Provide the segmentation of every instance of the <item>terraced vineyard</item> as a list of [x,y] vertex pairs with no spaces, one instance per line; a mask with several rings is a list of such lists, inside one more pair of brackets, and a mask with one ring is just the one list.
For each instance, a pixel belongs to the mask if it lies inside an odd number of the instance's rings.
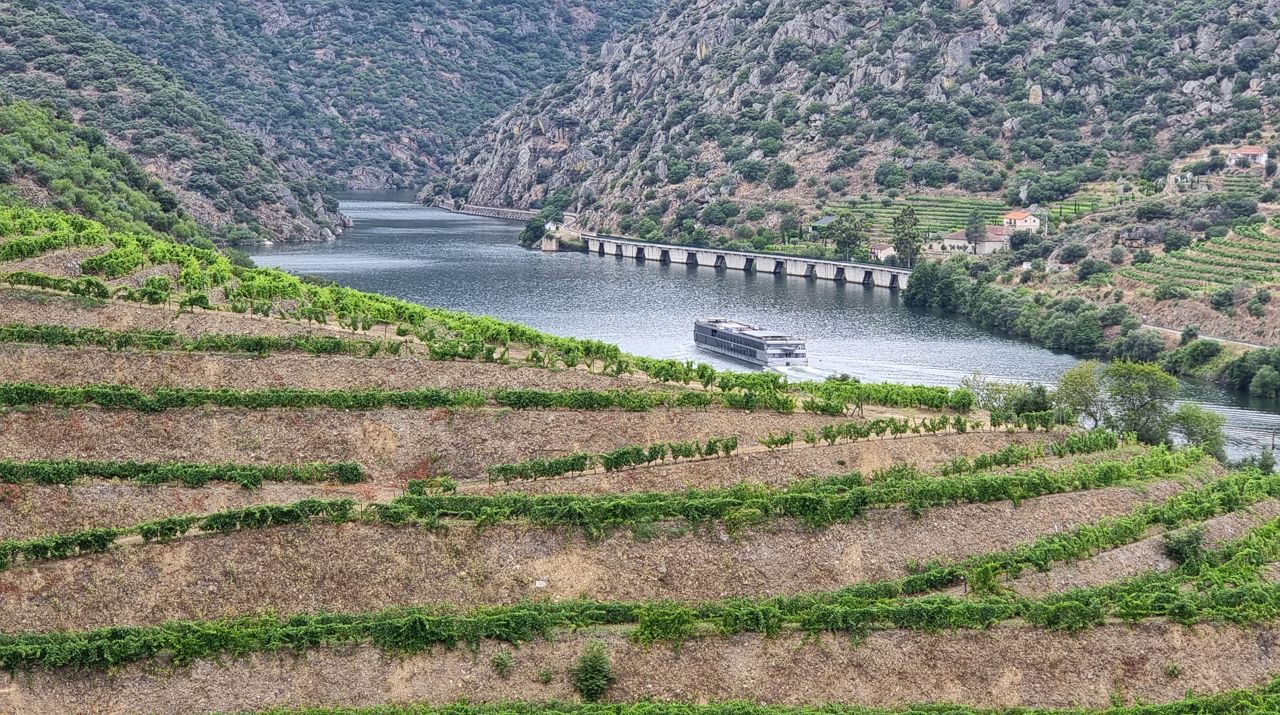
[[1121,270],[1122,274],[1139,282],[1151,286],[1166,284],[1182,285],[1196,291],[1217,291],[1244,282],[1256,285],[1268,285],[1280,282],[1280,233],[1272,226],[1238,226],[1228,236],[1210,239],[1196,244],[1191,248],[1162,255],[1150,263],[1132,265]]
[[1247,173],[1223,173],[1221,179],[1223,190],[1228,192],[1243,193],[1255,197],[1263,192],[1263,179],[1255,170]]
[[946,234],[965,227],[971,213],[975,210],[981,211],[989,224],[1000,225],[1003,216],[1010,208],[998,202],[967,198],[910,196],[899,199],[874,198],[864,201],[831,202],[828,207],[834,214],[867,217],[870,222],[872,240],[881,241],[892,240],[892,220],[908,205],[914,209],[921,222],[920,229],[928,234]]
[[1242,713],[1275,710],[1279,668],[1280,475],[1228,470],[1197,448],[1148,447],[1107,431],[1080,431],[1068,411],[987,414],[968,390],[834,381],[794,387],[775,377],[630,356],[606,345],[312,283],[150,236],[122,235],[53,212],[19,209],[0,215],[0,685],[0,713],[541,713],[702,715],[901,712],[912,703],[956,703],[927,712],[1070,707],[1131,713]]

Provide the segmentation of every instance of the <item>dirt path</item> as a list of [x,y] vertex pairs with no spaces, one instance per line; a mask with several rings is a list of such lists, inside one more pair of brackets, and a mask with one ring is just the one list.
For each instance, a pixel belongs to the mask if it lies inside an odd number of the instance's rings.
[[[1008,585],[1021,595],[1036,596],[1073,589],[1100,585],[1134,577],[1151,571],[1168,571],[1177,565],[1165,555],[1162,535],[1157,534],[1148,539],[1106,551],[1084,560],[1057,566],[1045,573],[1034,572],[1026,573]],[[1244,536],[1253,528],[1280,517],[1280,500],[1273,499],[1259,503],[1244,511],[1224,515],[1204,522],[1206,547],[1211,548]]]
[[732,456],[656,465],[613,472],[598,469],[588,473],[537,480],[520,480],[507,483],[491,483],[482,478],[465,481],[458,486],[461,492],[483,494],[514,492],[547,494],[558,493],[600,494],[698,489],[747,483],[782,486],[805,478],[855,472],[868,476],[876,471],[899,465],[914,465],[924,468],[943,464],[960,457],[974,457],[1012,444],[1039,445],[1066,438],[1065,432],[1052,435],[1041,433],[974,432],[965,434],[905,435],[898,438],[876,438],[858,442],[811,446],[803,444],[771,451],[760,444],[745,444]]
[[[1275,346],[1270,346],[1253,343],[1245,342],[1219,337],[1201,334],[1199,338],[1215,341],[1230,346],[1234,346],[1249,349],[1268,349]],[[1167,335],[1171,335],[1180,340],[1183,331],[1148,323],[1144,323],[1141,327],[1152,329]]]

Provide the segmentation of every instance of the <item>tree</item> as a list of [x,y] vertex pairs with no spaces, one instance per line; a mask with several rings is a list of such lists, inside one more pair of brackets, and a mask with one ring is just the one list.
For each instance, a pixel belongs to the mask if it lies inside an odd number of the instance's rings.
[[1102,371],[1102,385],[1106,401],[1106,424],[1117,431],[1135,433],[1140,441],[1150,444],[1167,442],[1170,410],[1178,393],[1179,385],[1176,379],[1154,364],[1121,361],[1109,364]]
[[794,187],[798,181],[798,177],[795,169],[791,165],[784,162],[779,162],[773,169],[769,177],[769,185],[776,190],[780,190]]
[[846,260],[850,258],[852,251],[867,241],[869,235],[865,219],[843,216],[829,226],[827,230],[836,247],[837,251],[841,252]]
[[1280,372],[1270,365],[1263,365],[1256,371],[1249,384],[1250,394],[1259,397],[1274,397],[1280,395]]
[[894,238],[893,245],[897,256],[904,261],[907,266],[912,266],[919,254],[923,243],[923,237],[919,228],[919,220],[913,207],[908,203],[892,221]]
[[1173,433],[1189,444],[1198,446],[1221,461],[1226,462],[1226,454],[1225,450],[1226,440],[1223,428],[1225,417],[1194,404],[1187,403],[1180,406],[1169,419],[1169,425]]
[[970,253],[976,253],[976,244],[980,241],[985,238],[987,232],[986,221],[984,216],[980,210],[974,209],[970,214],[967,220],[965,231],[966,240],[970,247]]
[[1058,256],[1059,262],[1069,264],[1075,263],[1088,256],[1089,251],[1085,245],[1077,242],[1073,242],[1068,244],[1061,249]]
[[1111,357],[1137,362],[1154,362],[1165,349],[1165,342],[1162,334],[1152,329],[1145,328],[1131,331],[1115,342],[1111,350]]
[[1060,379],[1054,395],[1054,400],[1056,404],[1069,410],[1075,414],[1089,419],[1092,427],[1097,427],[1103,420],[1104,404],[1101,380],[1101,365],[1096,361],[1085,361],[1066,371]]

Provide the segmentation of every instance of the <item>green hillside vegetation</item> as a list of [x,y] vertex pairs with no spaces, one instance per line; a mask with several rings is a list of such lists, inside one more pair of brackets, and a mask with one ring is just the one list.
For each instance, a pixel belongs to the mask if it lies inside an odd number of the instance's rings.
[[75,20],[62,15],[45,3],[23,0],[5,0],[0,5],[0,103],[22,98],[50,106],[63,118],[100,131],[104,140],[130,154],[146,171],[173,191],[186,212],[224,241],[250,241],[271,238],[317,238],[331,227],[333,205],[324,206],[315,187],[304,178],[286,183],[275,165],[265,156],[262,143],[232,128],[227,121],[182,87],[168,70],[151,64],[100,37]]
[[281,2],[222,0],[171,2],[160,0],[66,0],[54,3],[114,41],[170,69],[215,110],[239,123],[253,127],[273,139],[272,153],[305,163],[331,186],[361,184],[419,188],[433,167],[442,166],[458,140],[527,93],[558,80],[614,33],[648,17],[655,0],[524,0],[515,3],[431,2],[353,0],[288,0]]
[[[26,180],[38,188],[30,198],[57,208],[75,212],[97,221],[112,231],[148,230],[166,233],[186,243],[206,234],[181,208],[176,196],[156,179],[146,174],[130,156],[108,145],[102,131],[91,127],[81,127],[53,116],[52,111],[24,102],[0,106],[0,184]],[[23,189],[12,191],[10,198],[20,198]]]

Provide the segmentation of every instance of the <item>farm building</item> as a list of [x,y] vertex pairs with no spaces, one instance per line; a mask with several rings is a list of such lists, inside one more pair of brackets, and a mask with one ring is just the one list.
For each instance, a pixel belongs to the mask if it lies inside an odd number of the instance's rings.
[[1269,152],[1263,147],[1255,145],[1245,145],[1230,151],[1228,155],[1228,163],[1233,166],[1265,166],[1269,158]]

